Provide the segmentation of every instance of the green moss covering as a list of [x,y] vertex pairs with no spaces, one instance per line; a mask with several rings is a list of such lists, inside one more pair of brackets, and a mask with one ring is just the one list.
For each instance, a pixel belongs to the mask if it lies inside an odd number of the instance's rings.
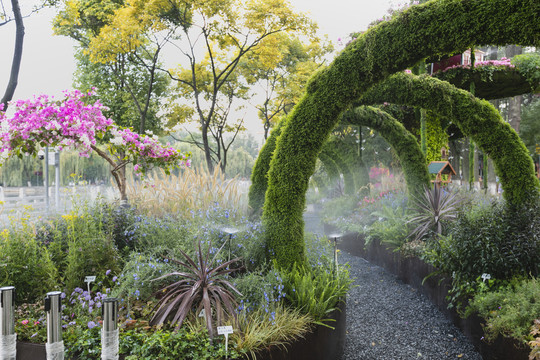
[[333,156],[332,152],[327,149],[323,149],[319,155],[319,159],[323,165],[325,171],[328,179],[330,180],[334,180],[338,178],[339,178],[340,172],[340,171]]
[[442,160],[441,155],[441,150],[443,146],[448,148],[448,136],[446,132],[442,127],[441,123],[441,119],[435,113],[431,111],[426,111],[426,122],[427,144],[427,150],[426,155],[427,165],[433,161],[438,161]]
[[409,132],[405,128],[400,122],[387,113],[377,108],[366,106],[360,106],[343,114],[342,121],[348,123],[358,125],[367,126],[378,132],[392,147],[398,155],[406,181],[408,187],[409,193],[419,196],[423,190],[422,189],[430,184],[430,179],[425,158],[415,137]]
[[[305,262],[303,236],[303,212],[308,181],[315,168],[317,156],[329,134],[338,122],[339,114],[361,97],[365,90],[392,74],[412,66],[427,56],[450,54],[463,51],[473,45],[494,45],[517,44],[525,46],[540,46],[540,2],[533,0],[439,0],[412,7],[388,22],[375,26],[355,40],[335,59],[331,65],[314,76],[307,87],[307,92],[292,112],[277,142],[270,166],[263,218],[269,255],[273,257],[282,268]],[[519,155],[509,169],[498,168],[502,183],[511,182],[505,195],[507,199],[519,202],[526,191],[536,192],[538,183],[530,180],[533,171]],[[493,119],[492,107],[480,106],[475,121],[469,121],[461,129],[477,138],[479,144],[486,135],[474,130],[475,125],[485,131],[484,118]],[[514,156],[516,143],[510,134],[510,143],[498,143],[501,154],[498,159],[506,165],[506,150]],[[520,186],[525,191],[519,191],[510,177],[514,175],[523,181]],[[496,132],[506,135],[506,130],[498,128]],[[486,147],[486,152],[496,159]]]
[[276,144],[277,139],[281,133],[282,127],[287,123],[287,118],[285,117],[277,124],[271,132],[269,137],[260,151],[252,171],[251,180],[251,184],[248,195],[248,205],[250,209],[251,217],[258,217],[261,213],[265,199],[265,195],[267,188],[267,175],[270,167],[270,163]]

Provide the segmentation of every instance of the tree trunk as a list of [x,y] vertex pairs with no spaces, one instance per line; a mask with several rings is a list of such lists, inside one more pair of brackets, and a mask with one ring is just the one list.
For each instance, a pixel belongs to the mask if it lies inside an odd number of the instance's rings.
[[22,57],[24,34],[25,36],[25,29],[18,0],[11,0],[12,6],[12,10],[14,14],[16,29],[15,46],[9,81],[3,97],[0,102],[4,106],[2,111],[6,111],[8,106],[8,102],[12,100],[16,88],[18,83],[18,78]]
[[207,163],[207,167],[210,173],[213,173],[214,169],[214,165],[211,156],[211,151],[209,143],[208,134],[208,126],[203,126],[201,130],[202,130],[202,137],[205,155],[206,163]]

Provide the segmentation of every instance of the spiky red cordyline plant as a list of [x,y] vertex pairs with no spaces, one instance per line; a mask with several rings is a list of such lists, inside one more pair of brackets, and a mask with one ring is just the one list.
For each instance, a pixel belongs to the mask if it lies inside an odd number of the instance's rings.
[[185,272],[171,272],[154,280],[158,280],[171,276],[178,276],[182,279],[167,286],[160,290],[164,295],[156,306],[157,310],[150,321],[150,325],[159,325],[170,319],[172,324],[176,324],[178,330],[189,313],[196,305],[196,314],[205,309],[206,323],[210,336],[214,336],[212,317],[212,308],[215,309],[218,327],[224,319],[225,312],[236,319],[235,309],[237,305],[233,292],[242,295],[224,276],[236,271],[241,268],[229,269],[231,265],[240,260],[240,257],[230,260],[214,268],[212,267],[225,243],[221,247],[209,262],[211,245],[209,244],[205,255],[202,250],[201,241],[198,242],[197,262],[180,249],[185,258],[185,262],[173,259],[171,261],[185,268]]

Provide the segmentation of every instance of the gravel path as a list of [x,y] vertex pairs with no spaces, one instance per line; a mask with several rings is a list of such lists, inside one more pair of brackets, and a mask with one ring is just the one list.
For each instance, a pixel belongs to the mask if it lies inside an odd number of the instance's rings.
[[347,297],[347,335],[343,360],[391,360],[428,359],[432,360],[451,359],[482,359],[468,340],[429,300],[414,289],[380,267],[372,264],[363,259],[340,251],[340,263],[350,263],[351,278],[355,278],[354,286]]

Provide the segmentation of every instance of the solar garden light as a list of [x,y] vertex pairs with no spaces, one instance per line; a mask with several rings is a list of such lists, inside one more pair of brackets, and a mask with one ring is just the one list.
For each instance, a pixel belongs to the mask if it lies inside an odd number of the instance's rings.
[[15,287],[11,286],[0,288],[0,359],[5,360],[16,360],[16,337],[14,325],[14,313],[15,291]]
[[333,239],[334,247],[334,270],[335,274],[337,274],[338,264],[338,258],[337,253],[338,255],[337,244],[339,238],[343,237],[343,234],[339,233],[335,233],[333,234],[328,235],[328,237]]
[[60,314],[61,312],[61,292],[56,291],[47,293],[45,300],[45,306],[47,325],[47,339],[46,348],[47,360],[64,360],[64,344],[62,340],[62,327]]
[[106,298],[103,300],[102,311],[103,325],[101,334],[102,348],[101,360],[119,360],[119,333],[117,321],[118,317],[118,299],[114,298]]
[[229,227],[224,227],[220,230],[224,233],[229,235],[228,242],[228,251],[229,249],[228,259],[230,262],[231,258],[231,248],[232,236],[240,231],[240,230],[235,228]]

